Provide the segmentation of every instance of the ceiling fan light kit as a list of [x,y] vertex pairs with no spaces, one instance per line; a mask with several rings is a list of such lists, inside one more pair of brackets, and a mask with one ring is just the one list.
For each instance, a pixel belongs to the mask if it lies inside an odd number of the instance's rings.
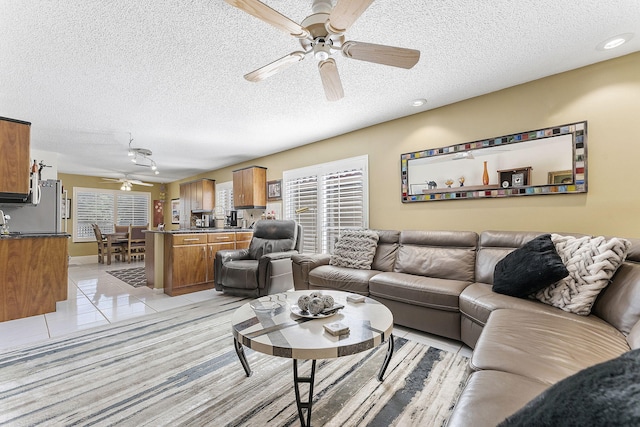
[[281,71],[311,55],[319,61],[318,67],[326,97],[330,101],[336,101],[342,98],[344,94],[336,62],[331,56],[340,50],[346,58],[409,69],[418,62],[420,55],[418,50],[353,41],[345,41],[344,34],[371,4],[374,0],[337,0],[334,8],[331,0],[314,0],[311,8],[313,13],[298,24],[258,0],[224,0],[229,4],[299,39],[303,51],[295,51],[271,63],[245,75],[245,79],[254,82],[263,80]]

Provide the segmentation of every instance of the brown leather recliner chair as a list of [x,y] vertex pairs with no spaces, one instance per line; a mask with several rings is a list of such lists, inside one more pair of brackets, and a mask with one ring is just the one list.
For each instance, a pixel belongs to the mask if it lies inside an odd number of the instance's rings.
[[302,251],[302,227],[293,220],[260,220],[255,223],[253,236],[248,249],[230,250],[221,250],[216,253],[214,268],[214,277],[216,290],[235,295],[260,296],[282,292],[293,288],[293,282],[291,268],[291,256]]

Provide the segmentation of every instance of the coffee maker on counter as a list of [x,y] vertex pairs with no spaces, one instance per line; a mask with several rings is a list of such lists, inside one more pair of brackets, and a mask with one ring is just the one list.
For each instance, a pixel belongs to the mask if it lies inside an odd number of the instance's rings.
[[229,213],[230,213],[228,217],[227,216],[228,225],[231,227],[237,227],[238,223],[238,215],[237,217],[238,212],[235,210],[230,210]]

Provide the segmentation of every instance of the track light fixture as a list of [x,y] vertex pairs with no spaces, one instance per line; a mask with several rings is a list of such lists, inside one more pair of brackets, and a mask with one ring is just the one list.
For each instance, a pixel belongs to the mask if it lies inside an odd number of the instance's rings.
[[[130,134],[128,157],[131,157],[131,161],[138,166],[147,167],[154,171],[154,174],[158,175],[159,173],[156,163],[152,158],[151,160],[152,151],[148,149],[144,148],[135,148],[131,146],[133,139]],[[127,191],[131,191],[130,187]]]

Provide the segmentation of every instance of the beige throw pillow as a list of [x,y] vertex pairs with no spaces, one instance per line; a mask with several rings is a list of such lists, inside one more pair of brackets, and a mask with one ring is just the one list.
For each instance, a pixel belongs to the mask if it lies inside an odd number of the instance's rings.
[[330,265],[358,269],[365,269],[370,270],[375,254],[379,237],[377,232],[370,230],[344,230],[335,245],[333,253],[330,259]]
[[582,315],[588,315],[598,295],[608,284],[615,272],[625,259],[631,244],[628,240],[618,238],[592,237],[586,236],[582,237],[564,236],[556,234],[552,234],[551,238],[559,254],[569,273],[567,277],[537,292],[535,296],[538,300],[566,311]]

